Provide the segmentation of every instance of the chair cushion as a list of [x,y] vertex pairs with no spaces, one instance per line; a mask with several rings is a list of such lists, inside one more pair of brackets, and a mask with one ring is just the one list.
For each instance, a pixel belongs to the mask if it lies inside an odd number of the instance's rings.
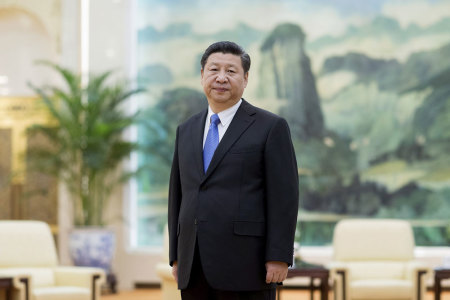
[[0,238],[1,242],[0,251],[0,267],[53,267],[57,265],[57,256],[54,241],[49,227],[46,223],[38,221],[0,221]]
[[351,280],[370,279],[406,279],[405,269],[407,264],[404,262],[375,261],[369,261],[367,262],[350,262],[346,263],[350,272]]
[[33,290],[33,294],[34,300],[92,300],[91,297],[90,290],[86,288],[65,286],[59,286],[57,287],[48,287],[36,288]]
[[403,280],[396,280],[374,279],[372,280],[357,280],[350,283],[351,295],[352,300],[357,299],[362,299],[366,300],[375,299],[413,299],[413,286],[411,281]]

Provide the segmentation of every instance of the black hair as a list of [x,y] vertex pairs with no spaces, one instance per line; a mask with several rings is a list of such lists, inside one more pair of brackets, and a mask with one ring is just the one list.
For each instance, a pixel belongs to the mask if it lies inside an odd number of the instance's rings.
[[241,46],[233,42],[227,41],[221,41],[212,44],[207,48],[202,56],[200,63],[203,70],[207,61],[207,60],[211,54],[219,52],[226,54],[229,53],[240,56],[243,69],[245,75],[249,71],[251,63],[250,57]]

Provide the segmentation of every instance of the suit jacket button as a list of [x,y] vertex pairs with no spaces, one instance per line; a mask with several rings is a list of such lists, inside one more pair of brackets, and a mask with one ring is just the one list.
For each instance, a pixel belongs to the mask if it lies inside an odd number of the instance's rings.
[[195,226],[196,225],[198,225],[198,220],[196,218],[194,221]]
[[201,188],[201,190],[205,191],[207,189],[206,185],[202,185]]

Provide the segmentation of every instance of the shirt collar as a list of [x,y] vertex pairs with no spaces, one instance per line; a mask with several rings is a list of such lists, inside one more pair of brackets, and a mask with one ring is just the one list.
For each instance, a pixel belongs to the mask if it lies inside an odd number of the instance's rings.
[[[218,113],[218,115],[220,120],[220,124],[222,124],[222,126],[227,126],[232,120],[235,114],[240,106],[242,102],[241,98],[236,104],[229,108],[225,110]],[[208,106],[208,113],[207,117],[208,123],[209,125],[211,117],[214,113],[211,108],[212,107]]]

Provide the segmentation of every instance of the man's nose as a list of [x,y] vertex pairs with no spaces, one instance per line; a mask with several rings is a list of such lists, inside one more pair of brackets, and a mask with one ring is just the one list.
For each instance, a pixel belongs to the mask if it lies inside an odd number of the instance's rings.
[[216,80],[217,81],[222,83],[227,81],[227,79],[226,72],[224,71],[222,71],[218,73]]

